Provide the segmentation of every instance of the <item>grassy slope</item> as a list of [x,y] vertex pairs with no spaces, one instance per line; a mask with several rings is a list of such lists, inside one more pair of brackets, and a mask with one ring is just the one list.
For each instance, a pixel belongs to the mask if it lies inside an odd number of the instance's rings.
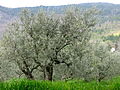
[[17,80],[13,80],[2,83],[0,83],[0,90],[120,90],[120,77],[107,81],[103,81],[99,83],[97,82],[93,82],[95,81],[87,83],[82,81],[77,80],[67,81],[68,82],[60,81],[53,82],[45,81],[31,81],[23,79]]

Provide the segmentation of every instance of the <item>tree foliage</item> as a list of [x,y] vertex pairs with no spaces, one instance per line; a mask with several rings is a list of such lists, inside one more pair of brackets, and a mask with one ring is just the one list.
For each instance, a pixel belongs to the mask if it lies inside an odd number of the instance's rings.
[[30,13],[28,10],[23,10],[23,11],[19,20],[9,26],[9,30],[8,31],[4,37],[3,41],[4,53],[3,55],[7,60],[12,61],[16,64],[25,76],[29,79],[34,79],[33,72],[35,70],[39,68],[39,66],[44,75],[44,79],[50,80],[54,79],[52,78],[54,71],[54,66],[56,65],[65,64],[68,68],[71,66],[75,59],[77,59],[81,60],[81,56],[85,55],[84,54],[85,47],[89,41],[90,39],[92,29],[95,24],[95,17],[94,19],[95,10],[88,10],[80,12],[78,9],[74,9],[76,10],[69,10],[62,16],[58,16],[54,14],[50,14],[48,15],[45,11],[41,11],[37,14]]

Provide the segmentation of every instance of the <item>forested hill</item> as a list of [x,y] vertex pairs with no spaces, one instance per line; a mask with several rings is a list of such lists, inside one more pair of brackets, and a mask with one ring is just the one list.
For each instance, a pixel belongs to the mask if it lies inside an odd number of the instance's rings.
[[[36,12],[37,11],[42,8],[42,9],[52,11],[54,11],[58,13],[62,13],[62,12],[66,7],[73,6],[83,8],[87,8],[94,7],[94,6],[103,11],[103,15],[108,15],[112,14],[110,15],[116,14],[114,15],[119,14],[120,14],[119,8],[120,10],[120,4],[116,4],[106,3],[84,3],[82,4],[75,4],[69,5],[55,6],[44,6],[30,7],[26,7],[29,9]],[[0,6],[0,11],[6,13],[10,15],[17,15],[18,13],[22,8],[8,8]]]
[[[101,14],[98,16],[102,17],[101,20],[101,21],[112,20],[120,20],[119,15],[120,17],[120,4],[103,3],[102,3],[85,3],[81,4],[76,4],[70,5],[54,6],[44,6],[30,7],[26,7],[29,9],[33,12],[37,12],[39,9],[43,9],[47,11],[53,11],[59,14],[63,13],[63,12],[65,9],[66,8],[70,6],[73,6],[78,7],[82,9],[90,8],[91,7],[95,7],[99,9],[100,11],[101,9]],[[9,8],[0,6],[0,32],[4,31],[5,24],[9,22],[14,19],[14,17],[18,16],[20,12],[23,8]]]
[[[49,11],[54,11],[59,14],[62,13],[65,9],[66,8],[70,6],[80,7],[82,9],[93,7],[95,7],[102,11],[101,15],[104,16],[115,16],[113,15],[117,16],[115,15],[119,16],[120,14],[120,4],[116,4],[106,3],[84,3],[82,4],[78,4],[70,5],[56,6],[45,6],[31,7],[26,7],[29,9],[34,12],[35,12],[42,8],[43,9]],[[17,16],[21,10],[22,9],[24,8],[9,8],[0,6],[0,24],[2,21],[2,23],[6,21],[7,20],[11,19],[11,17]]]

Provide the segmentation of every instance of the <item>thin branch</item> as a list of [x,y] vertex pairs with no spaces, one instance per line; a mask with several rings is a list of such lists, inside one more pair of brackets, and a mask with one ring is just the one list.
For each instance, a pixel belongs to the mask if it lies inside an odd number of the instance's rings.
[[39,64],[37,65],[31,69],[30,73],[31,71],[31,73],[40,66]]

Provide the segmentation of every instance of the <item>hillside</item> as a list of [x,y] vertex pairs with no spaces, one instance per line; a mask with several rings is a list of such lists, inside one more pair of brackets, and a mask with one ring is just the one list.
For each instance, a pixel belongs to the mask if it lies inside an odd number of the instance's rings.
[[[91,8],[91,7],[95,7],[100,10],[101,10],[101,16],[117,16],[115,15],[119,16],[120,14],[120,4],[103,3],[84,3],[82,4],[77,4],[69,5],[55,6],[44,6],[30,7],[26,7],[26,8],[30,9],[31,11],[36,12],[40,9],[43,9],[47,11],[54,11],[59,14],[60,14],[61,12],[62,14],[65,9],[66,8],[70,6],[73,6],[78,7],[82,9]],[[1,18],[0,23],[6,22],[5,21],[10,19],[12,17],[17,16],[22,9],[25,8],[24,6],[23,8],[8,8],[0,6],[0,20]]]
[[[99,16],[101,22],[105,22],[109,20],[110,21],[118,21],[120,20],[119,15],[120,17],[120,4],[103,3],[102,3],[85,3],[81,4],[75,4],[71,5],[55,6],[45,6],[29,7],[25,7],[31,10],[32,12],[36,12],[40,9],[43,9],[47,11],[53,11],[57,13],[58,14],[60,14],[64,12],[64,10],[70,6],[78,7],[82,9],[91,8],[91,7],[95,7],[101,11],[101,14]],[[2,33],[5,29],[6,24],[10,22],[12,22],[10,21],[14,19],[13,18],[18,16],[20,12],[24,7],[22,8],[9,8],[0,6],[0,33]]]

